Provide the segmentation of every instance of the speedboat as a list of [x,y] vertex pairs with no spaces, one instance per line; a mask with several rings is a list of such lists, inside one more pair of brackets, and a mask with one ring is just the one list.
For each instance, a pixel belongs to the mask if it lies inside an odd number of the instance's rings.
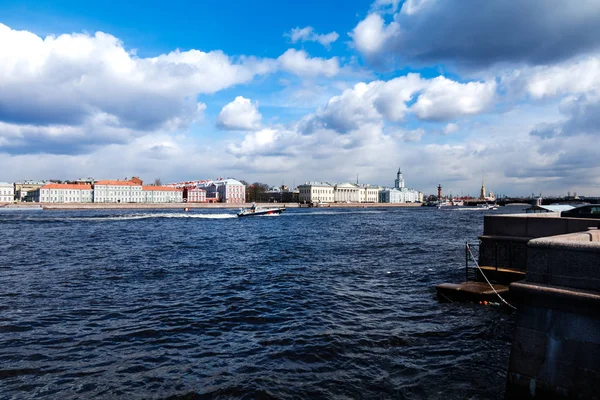
[[286,208],[280,208],[258,207],[254,204],[251,208],[245,209],[241,209],[237,216],[240,217],[256,216],[265,215],[277,215],[282,213]]

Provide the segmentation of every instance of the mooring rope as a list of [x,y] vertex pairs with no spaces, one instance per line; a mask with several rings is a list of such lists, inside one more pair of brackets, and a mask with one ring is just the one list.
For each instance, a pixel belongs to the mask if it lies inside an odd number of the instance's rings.
[[511,308],[515,310],[517,310],[517,308],[506,301],[496,290],[490,282],[479,265],[472,252],[470,247],[468,243],[466,245],[470,255],[471,255],[471,258],[482,275],[488,284],[501,301]]

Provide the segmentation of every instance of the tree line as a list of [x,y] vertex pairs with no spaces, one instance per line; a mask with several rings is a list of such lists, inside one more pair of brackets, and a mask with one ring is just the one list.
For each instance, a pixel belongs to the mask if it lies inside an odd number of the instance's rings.
[[261,194],[269,190],[270,186],[269,184],[259,182],[249,183],[243,180],[240,180],[241,183],[245,185],[245,194],[247,202],[258,202]]

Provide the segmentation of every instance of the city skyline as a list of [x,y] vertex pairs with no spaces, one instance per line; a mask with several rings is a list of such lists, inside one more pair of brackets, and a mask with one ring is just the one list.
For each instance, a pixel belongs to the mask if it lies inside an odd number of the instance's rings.
[[593,144],[600,134],[600,5],[597,1],[566,2],[550,0],[545,2],[390,0],[335,2],[280,3],[271,1],[197,4],[137,2],[96,4],[8,0],[0,5],[0,179],[9,182],[30,179],[75,179],[86,175],[106,179],[128,175],[173,182],[195,177],[220,176],[279,185],[313,181],[354,182],[358,173],[362,182],[391,187],[399,165],[411,187],[432,194],[441,183],[445,193],[478,195],[482,169],[487,190],[512,196],[536,193],[600,196],[600,162]]

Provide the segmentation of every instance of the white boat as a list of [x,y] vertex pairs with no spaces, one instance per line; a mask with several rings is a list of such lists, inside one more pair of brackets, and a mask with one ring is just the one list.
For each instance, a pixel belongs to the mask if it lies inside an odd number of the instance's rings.
[[495,204],[491,204],[486,203],[478,205],[478,207],[483,209],[486,210],[497,210],[498,208],[499,207]]
[[236,215],[239,217],[257,216],[264,215],[277,215],[282,213],[286,208],[264,207],[259,207],[254,204],[250,208],[246,209],[240,209],[240,212]]
[[437,207],[438,209],[442,209],[442,207],[446,207],[450,205],[445,201],[441,201],[443,202],[438,202]]

